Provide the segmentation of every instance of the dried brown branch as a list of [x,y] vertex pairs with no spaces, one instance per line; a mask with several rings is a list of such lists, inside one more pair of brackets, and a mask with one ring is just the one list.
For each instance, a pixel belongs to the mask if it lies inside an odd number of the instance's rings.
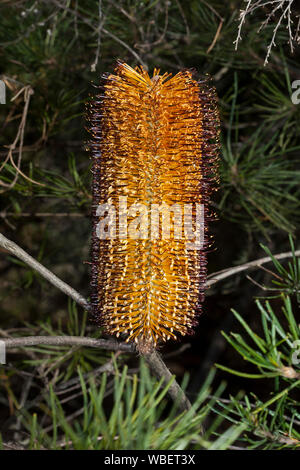
[[[21,165],[24,143],[24,139],[25,129],[31,96],[32,96],[34,92],[30,85],[26,85],[21,88],[11,100],[11,101],[15,101],[19,96],[23,94],[24,98],[24,106],[20,122],[16,136],[13,142],[8,147],[8,152],[6,157],[0,167],[0,172],[2,171],[8,161],[9,161],[16,171],[15,175],[11,183],[6,183],[0,179],[0,184],[4,189],[0,190],[0,194],[14,187],[20,175],[30,182],[34,184],[42,185],[42,184],[33,180],[24,174],[21,170]],[[13,155],[17,148],[17,161],[15,162]],[[18,150],[17,147],[18,143],[19,145]]]
[[223,24],[223,20],[221,20],[218,27],[213,40],[211,44],[206,51],[208,55],[214,47],[219,37]]

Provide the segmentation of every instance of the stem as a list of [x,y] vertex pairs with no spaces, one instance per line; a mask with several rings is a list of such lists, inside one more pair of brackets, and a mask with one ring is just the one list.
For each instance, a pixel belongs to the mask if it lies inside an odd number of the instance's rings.
[[9,252],[24,262],[35,270],[46,279],[53,285],[70,297],[77,303],[83,307],[84,309],[89,310],[90,308],[88,301],[74,289],[66,283],[60,279],[53,273],[32,257],[16,244],[10,240],[0,233],[0,245],[4,248]]
[[[172,374],[166,366],[161,357],[156,351],[155,351],[150,354],[143,355],[150,368],[154,373],[158,377],[164,377],[164,384],[168,383],[172,379]],[[191,408],[191,404],[190,402],[177,382],[174,380],[171,384],[169,388],[168,392],[173,401],[178,403],[178,407],[181,412],[187,410]]]
[[80,346],[100,348],[102,349],[129,352],[133,352],[133,348],[131,345],[123,343],[118,343],[117,341],[111,340],[97,339],[85,337],[69,336],[28,336],[30,337],[11,338],[7,339],[7,338],[2,339],[4,342],[7,349],[14,349],[12,348],[27,346],[44,345],[67,346],[67,345],[74,346]]
[[[273,261],[271,257],[267,256],[268,257],[261,258],[241,265],[225,269],[212,274],[208,276],[209,280],[206,283],[206,288],[210,287],[216,283],[221,280],[249,269],[253,269],[258,268],[262,265],[271,261]],[[278,260],[283,259],[290,258],[294,256],[300,256],[300,250],[297,250],[293,253],[292,251],[278,254],[272,257]]]

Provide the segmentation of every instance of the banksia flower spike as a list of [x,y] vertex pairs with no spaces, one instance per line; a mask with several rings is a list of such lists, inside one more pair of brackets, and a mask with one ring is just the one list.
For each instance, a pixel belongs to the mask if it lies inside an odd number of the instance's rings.
[[128,341],[134,341],[141,353],[150,353],[160,340],[164,341],[191,333],[197,321],[204,295],[204,287],[206,276],[206,251],[210,241],[207,232],[207,222],[210,217],[208,206],[210,193],[216,186],[216,165],[218,154],[219,124],[215,91],[209,85],[207,80],[197,80],[193,70],[184,70],[173,76],[155,69],[152,79],[142,67],[133,69],[124,63],[118,62],[113,74],[107,74],[103,79],[97,95],[90,103],[89,118],[92,140],[90,146],[93,158],[93,214],[94,220],[92,250],[92,301],[94,317],[108,333],[122,336]]

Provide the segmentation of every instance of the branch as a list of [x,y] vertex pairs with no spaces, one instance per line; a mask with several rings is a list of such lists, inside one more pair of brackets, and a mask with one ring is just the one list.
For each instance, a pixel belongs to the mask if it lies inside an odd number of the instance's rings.
[[[0,190],[0,194],[14,187],[18,179],[19,175],[22,175],[24,178],[32,183],[37,184],[42,186],[44,185],[33,180],[24,174],[21,170],[21,166],[22,156],[24,144],[24,135],[30,101],[31,97],[34,93],[34,92],[30,85],[26,85],[21,88],[17,93],[10,101],[14,101],[19,95],[24,94],[24,107],[16,137],[12,144],[8,146],[8,152],[6,157],[0,167],[0,172],[3,170],[7,162],[10,161],[16,172],[12,182],[6,183],[0,179],[0,186],[4,187],[5,189]],[[14,161],[13,154],[16,149],[18,143],[19,143],[17,163]]]
[[[271,257],[267,256],[268,257],[261,258],[241,265],[225,269],[212,274],[208,276],[208,280],[206,284],[207,289],[219,281],[243,271],[250,269],[260,268],[264,264],[273,261]],[[278,260],[283,259],[290,258],[294,256],[300,256],[300,250],[293,252],[288,252],[282,253],[272,256]]]
[[129,352],[133,352],[134,348],[130,345],[125,343],[120,343],[114,340],[96,339],[87,337],[67,336],[28,336],[30,337],[10,338],[5,338],[1,340],[4,342],[7,349],[12,349],[18,347],[41,345],[69,346],[78,346],[93,347],[108,350]]
[[[158,377],[164,377],[164,383],[165,385],[170,381],[173,376],[163,361],[160,355],[155,351],[152,353],[144,356],[144,357],[150,368],[154,373]],[[178,407],[181,412],[185,411],[191,408],[191,404],[190,402],[175,379],[171,384],[168,390],[168,393],[174,402],[178,403]]]
[[60,279],[54,274],[22,249],[16,244],[10,240],[5,237],[0,232],[0,246],[6,249],[7,251],[26,263],[35,270],[46,279],[53,285],[70,297],[77,303],[83,307],[84,309],[89,310],[90,308],[88,301],[82,296],[74,289],[66,283]]

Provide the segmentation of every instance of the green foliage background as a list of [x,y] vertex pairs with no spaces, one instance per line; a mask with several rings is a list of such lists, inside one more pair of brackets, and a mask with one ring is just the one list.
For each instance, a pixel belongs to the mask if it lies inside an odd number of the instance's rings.
[[[292,54],[288,42],[289,33],[285,23],[280,26],[268,65],[263,64],[280,10],[258,35],[259,26],[271,8],[260,9],[246,18],[237,52],[234,47],[239,21],[239,10],[246,5],[240,0],[221,1],[181,0],[164,1],[108,0],[4,0],[0,6],[0,73],[7,86],[7,105],[0,105],[0,230],[87,297],[89,293],[89,262],[91,191],[91,162],[86,151],[87,133],[85,129],[84,105],[102,73],[111,70],[117,57],[134,66],[142,62],[150,71],[155,67],[174,73],[183,68],[193,67],[203,74],[211,74],[218,92],[222,125],[222,152],[220,162],[220,189],[212,203],[219,220],[210,227],[215,240],[209,257],[209,273],[275,253],[297,249],[300,217],[299,192],[300,106],[292,103],[292,82],[300,79],[299,50]],[[195,336],[161,350],[167,364],[180,381],[184,378],[188,395],[194,404],[194,418],[181,416],[165,397],[165,390],[149,374],[137,358],[84,349],[48,347],[30,348],[10,354],[8,364],[0,368],[0,428],[4,447],[17,445],[26,448],[124,449],[143,448],[248,448],[273,449],[299,447],[299,366],[292,363],[293,345],[299,338],[299,259],[295,256],[289,261],[276,262],[252,273],[250,279],[243,273],[217,283],[209,291]],[[63,295],[24,264],[2,252],[0,258],[0,335],[61,334],[100,336],[101,332]],[[9,146],[15,141],[23,117],[24,142],[20,152],[20,138],[11,150],[11,159],[7,159]],[[299,5],[294,1],[292,8],[295,27],[300,13]],[[216,362],[220,363],[214,379],[210,371]],[[15,169],[19,158],[21,174]]]

